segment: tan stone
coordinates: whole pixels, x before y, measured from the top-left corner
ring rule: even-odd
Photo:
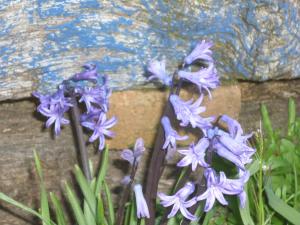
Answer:
[[[134,143],[136,138],[143,137],[147,146],[151,146],[155,138],[156,130],[164,107],[167,99],[168,93],[164,91],[155,90],[134,90],[118,92],[114,93],[111,98],[111,106],[110,115],[116,115],[118,118],[118,124],[113,129],[117,135],[113,140],[108,141],[111,147],[119,149],[124,148]],[[227,114],[237,119],[241,108],[241,95],[240,88],[236,85],[231,85],[229,86],[223,86],[217,89],[213,93],[213,100],[209,100],[206,96],[202,105],[207,106],[207,111],[201,115],[206,116]],[[181,93],[182,98],[187,99],[193,96],[185,90]],[[197,95],[193,97],[196,99]]]

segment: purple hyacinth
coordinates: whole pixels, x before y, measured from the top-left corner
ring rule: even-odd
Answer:
[[[111,138],[115,136],[114,132],[107,130],[112,127],[116,124],[117,120],[116,117],[114,117],[110,118],[112,119],[106,120],[106,114],[101,112],[97,121],[93,120],[94,121],[86,121],[81,123],[82,125],[83,126],[91,130],[93,130],[93,134],[92,135],[89,139],[90,142],[93,142],[97,139],[99,139],[99,145],[98,149],[101,150],[103,150],[105,145],[105,136],[109,137]]]
[[[220,172],[220,177],[223,176],[222,180],[225,180],[223,187],[224,191],[236,190],[240,190],[241,192],[237,194],[239,198],[241,207],[244,208],[246,203],[246,198],[247,196],[245,190],[244,192],[244,187],[245,183],[249,180],[250,175],[249,171],[247,171],[239,170],[239,178],[237,179],[230,179],[226,178],[224,173]]]
[[[212,98],[211,94],[210,89],[214,89],[218,87],[220,83],[218,73],[217,75],[217,71],[213,64],[211,64],[213,63],[209,64],[208,68],[203,68],[196,72],[180,71],[178,73],[179,77],[187,80],[193,83],[198,86],[200,93],[202,93],[202,89],[205,89],[208,93],[210,98]]]
[[[43,115],[50,118],[46,121],[46,127],[49,128],[53,123],[54,125],[54,129],[55,135],[59,135],[61,131],[61,125],[64,125],[69,124],[69,120],[65,119],[64,117],[64,113],[68,111],[71,106],[72,106],[70,98],[66,98],[64,95],[64,91],[63,88],[59,88],[57,92],[52,95],[44,95],[37,93],[32,93],[35,97],[39,98],[41,104],[37,107],[37,111],[41,113]]]
[[[183,150],[178,150],[179,153],[185,155],[183,159],[177,163],[177,166],[182,167],[183,167],[187,166],[191,164],[192,166],[192,171],[195,171],[198,164],[199,165],[203,167],[207,167],[210,165],[206,163],[205,160],[206,151],[209,146],[209,141],[207,138],[203,138],[199,140],[199,141],[195,146],[194,143],[190,144],[189,149]]]
[[[212,56],[212,52],[210,49],[213,45],[213,43],[211,42],[207,42],[204,40],[201,41],[203,42],[198,42],[198,43],[191,53],[189,55],[185,57],[184,62],[184,63],[188,65],[193,63],[195,61],[199,59],[204,60],[210,62],[214,61],[213,60]]]
[[[228,205],[228,203],[224,197],[223,194],[230,195],[238,195],[242,193],[243,192],[244,180],[240,179],[235,180],[231,180],[227,179],[224,173],[220,171],[220,176],[217,176],[216,172],[211,168],[207,168],[204,173],[207,183],[207,190],[202,194],[195,198],[199,201],[206,199],[206,203],[205,206],[204,211],[207,212],[212,208],[214,204],[216,199],[223,205]]]
[[[167,74],[165,66],[165,60],[160,61],[156,60],[152,60],[148,65],[147,69],[152,75],[147,79],[150,80],[157,79],[161,81],[164,85],[170,86],[172,82],[172,77]]]
[[[83,66],[85,69],[86,70],[80,73],[77,73],[70,78],[70,80],[77,81],[86,80],[90,80],[94,82],[96,82],[98,78],[99,74],[97,72],[97,68],[95,64],[86,64]]]
[[[196,199],[192,198],[191,200],[187,201],[187,198],[194,192],[195,188],[194,184],[190,182],[189,182],[185,184],[185,186],[178,191],[173,195],[169,196],[164,194],[165,193],[158,193],[158,197],[161,199],[161,203],[164,207],[168,207],[172,205],[174,206],[168,216],[168,218],[174,217],[178,211],[179,210],[185,218],[186,218],[193,221],[193,220],[197,219],[197,217],[190,213],[187,209],[196,203]]]
[[[150,218],[150,215],[148,207],[142,191],[142,186],[140,184],[136,184],[134,187],[135,199],[136,199],[137,215],[138,218]]]
[[[215,118],[213,117],[203,118],[198,115],[200,113],[204,112],[207,108],[199,105],[201,104],[203,99],[203,95],[201,95],[199,99],[193,103],[193,99],[186,101],[181,100],[179,96],[173,94],[173,95],[170,96],[170,101],[172,105],[177,118],[177,119],[181,121],[180,125],[184,127],[190,124],[193,128],[197,127],[201,129],[206,129],[212,126],[211,123]]]
[[[126,160],[132,165],[133,165],[135,161],[135,164],[138,164],[145,150],[144,143],[143,139],[142,138],[138,138],[135,143],[134,149],[132,150],[128,149],[124,149],[121,154],[121,157],[125,160]]]
[[[177,131],[172,128],[169,118],[167,116],[163,116],[161,120],[161,123],[164,129],[165,135],[165,140],[164,144],[162,148],[165,149],[167,149],[169,145],[170,146],[176,149],[176,142],[177,140],[181,141],[189,139],[188,138],[188,136],[182,136],[178,135]]]
[[[106,86],[103,86],[99,87],[85,87],[82,89],[76,89],[76,93],[79,93],[81,96],[79,100],[79,102],[84,102],[86,106],[87,110],[87,112],[89,112],[93,109],[92,108],[96,106],[101,108],[104,112],[107,112],[108,110],[108,99],[110,95],[111,92],[110,91]]]
[[[212,146],[218,155],[232,162],[241,169],[244,170],[244,165],[249,163],[253,160],[251,158],[256,150],[248,145],[247,141],[251,136],[253,134],[247,135],[243,135],[243,131],[240,124],[235,120],[224,114],[221,118],[222,121],[226,122],[228,127],[229,133],[223,131],[216,128],[208,130],[209,137],[212,141]]]

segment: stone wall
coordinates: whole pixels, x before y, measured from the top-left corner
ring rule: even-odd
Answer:
[[[0,103],[0,116],[1,120],[0,127],[1,136],[0,141],[0,191],[5,193],[17,200],[34,207],[38,206],[38,184],[35,174],[32,150],[37,150],[41,157],[45,175],[46,184],[49,191],[60,193],[63,180],[70,180],[72,167],[77,162],[72,133],[70,126],[64,127],[61,135],[54,140],[49,130],[43,129],[43,119],[38,114],[34,113],[36,105],[33,99],[26,99],[17,101],[8,101]],[[260,115],[259,106],[263,101],[268,107],[276,128],[286,124],[287,118],[287,105],[288,97],[294,97],[298,104],[297,110],[300,114],[299,90],[300,80],[285,82],[269,82],[261,84],[244,82],[222,87],[213,92],[214,96],[214,101],[204,100],[208,110],[205,115],[225,113],[239,119],[247,131],[256,130],[259,126]],[[114,129],[117,133],[117,137],[109,143],[112,149],[121,149],[133,144],[136,137],[144,137],[148,150],[152,145],[160,114],[167,94],[159,90],[154,89],[145,91],[139,90],[116,92],[111,97],[111,114],[118,115],[119,123]],[[20,225],[37,224],[32,221],[32,217],[10,206],[1,204],[0,215],[0,224],[6,225]],[[107,177],[109,183],[113,188],[114,198],[118,192],[119,180],[125,175],[128,168],[120,159],[118,151],[111,151],[109,173]],[[173,180],[169,178],[172,170],[168,169],[160,185],[160,189],[166,189]],[[89,153],[95,163],[99,162],[99,155],[95,151],[92,145],[89,145]],[[142,173],[145,168],[145,158],[137,177],[142,180]],[[187,97],[187,93],[182,94]],[[170,164],[169,168],[174,168]]]

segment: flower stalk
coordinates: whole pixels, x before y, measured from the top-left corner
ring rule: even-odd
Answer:
[[[91,181],[92,179],[91,172],[89,168],[88,155],[83,135],[83,131],[81,126],[80,123],[80,114],[78,105],[75,96],[73,99],[74,101],[72,102],[73,106],[71,109],[72,123],[73,127],[75,132],[78,149],[80,156],[81,164],[84,174],[88,181]]]

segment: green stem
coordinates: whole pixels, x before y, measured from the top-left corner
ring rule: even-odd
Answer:
[[[294,208],[296,208],[297,200],[298,184],[297,175],[297,171],[295,163],[293,163],[294,180],[294,186],[295,184],[294,190],[295,188],[294,193],[295,191],[294,200]]]
[[[259,211],[259,225],[264,225],[264,210],[263,193],[263,140],[262,136],[260,142],[259,146],[259,150],[260,164],[259,172],[258,185],[258,193]]]

